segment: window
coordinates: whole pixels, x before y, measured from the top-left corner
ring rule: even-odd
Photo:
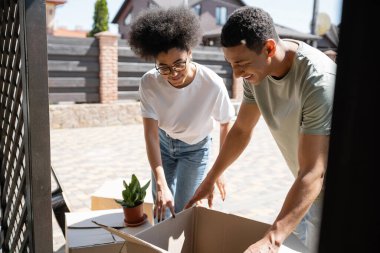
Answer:
[[[201,12],[201,5],[199,4],[197,4],[193,6],[192,9],[196,15],[200,16]]]
[[[132,21],[132,12],[129,12],[125,19],[124,18],[124,23],[125,25],[129,25]]]
[[[216,7],[215,14],[216,20],[216,24],[219,25],[224,25],[226,23],[227,17],[227,8],[225,7]]]

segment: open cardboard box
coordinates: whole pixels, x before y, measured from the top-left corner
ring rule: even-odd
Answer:
[[[234,215],[220,212],[202,207],[194,207],[178,213],[175,218],[171,218],[136,234],[134,236],[101,224],[98,224],[110,232],[127,241],[127,253],[155,253],[159,252],[182,253],[241,253],[251,245],[262,237],[270,225]],[[279,252],[283,253],[308,252],[306,248],[296,236],[292,234],[287,239],[281,247]]]

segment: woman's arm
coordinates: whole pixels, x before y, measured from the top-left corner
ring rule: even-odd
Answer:
[[[169,208],[173,216],[175,216],[174,207],[174,200],[166,181],[161,158],[159,141],[158,128],[158,123],[156,120],[148,118],[143,118],[144,133],[146,145],[147,156],[156,181],[157,196],[155,205],[154,210],[154,217],[157,217],[159,221],[165,218],[165,214],[166,208]]]
[[[225,140],[229,130],[230,130],[231,124],[232,123],[228,122],[226,123],[221,123],[220,126],[220,137],[219,148],[221,151],[222,147],[222,146]],[[224,201],[226,197],[226,184],[225,179],[223,174],[217,179],[216,184],[220,193],[222,200]]]

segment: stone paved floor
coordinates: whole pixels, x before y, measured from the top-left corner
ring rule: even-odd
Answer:
[[[122,177],[129,179],[133,172],[143,181],[150,179],[150,169],[145,151],[145,145],[142,125],[138,124],[133,125],[84,128],[62,129],[51,129],[51,160],[73,211],[90,211],[90,195],[106,181]],[[265,222],[272,223],[282,204],[286,194],[293,180],[293,176],[288,169],[270,133],[262,119],[261,119],[247,148],[235,163],[226,171],[227,185],[227,198],[225,202],[221,201],[217,194],[214,209],[232,213]],[[65,240],[55,220],[53,218],[53,230],[54,252],[64,252]],[[212,162],[214,161],[218,150],[219,137],[217,128],[213,133],[213,145]]]

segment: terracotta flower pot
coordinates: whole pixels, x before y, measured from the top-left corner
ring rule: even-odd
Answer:
[[[124,217],[124,221],[127,225],[131,226],[135,225],[139,225],[143,223],[145,221],[146,217],[146,216],[143,211],[143,203],[141,203],[141,204],[135,207],[130,208],[128,207],[124,207],[123,205]]]

